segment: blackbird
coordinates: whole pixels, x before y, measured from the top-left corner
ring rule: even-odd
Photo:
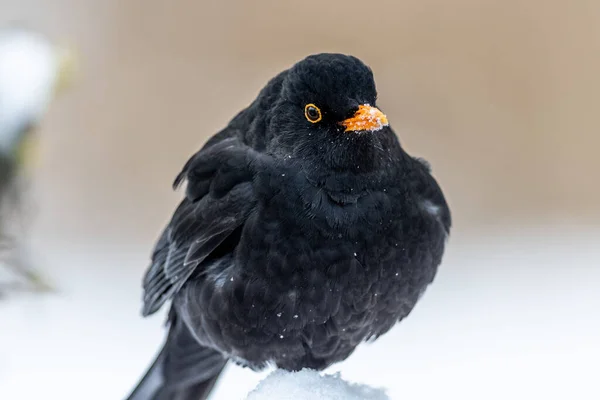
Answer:
[[[236,116],[191,157],[173,183],[175,188],[187,180],[185,196],[156,244],[150,266],[144,278],[143,316],[149,316],[170,300],[167,340],[154,363],[128,399],[133,400],[205,400],[228,360],[258,371],[268,365],[292,371],[307,368],[320,370],[347,358],[361,342],[374,340],[408,315],[433,279],[442,257],[452,221],[448,205],[426,162],[405,153],[384,114],[376,105],[377,92],[371,69],[356,57],[339,54],[316,54],[303,59],[268,82],[251,105]]]

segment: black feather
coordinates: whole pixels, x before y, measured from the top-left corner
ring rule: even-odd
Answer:
[[[345,132],[341,122],[354,115],[360,105],[376,107],[377,94],[372,71],[357,58],[336,54],[322,54],[309,57],[271,80],[251,105],[241,112],[188,161],[174,183],[175,187],[187,180],[186,196],[158,241],[144,282],[144,316],[152,313],[172,299],[170,328],[167,344],[158,359],[160,383],[157,390],[163,397],[131,397],[137,399],[188,398],[198,387],[203,397],[227,359],[257,370],[271,363],[288,370],[307,368],[322,369],[349,356],[361,342],[379,337],[409,314],[432,280],[442,259],[451,224],[450,210],[428,164],[405,153],[391,127],[382,124],[372,130]],[[323,119],[316,123],[307,120],[303,110],[308,103],[319,106]]]

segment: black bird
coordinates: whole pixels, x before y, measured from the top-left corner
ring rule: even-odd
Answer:
[[[355,57],[338,54],[311,55],[272,79],[249,107],[239,113],[226,128],[216,134],[190,159],[174,182],[175,187],[187,180],[186,194],[157,243],[144,282],[144,316],[150,315],[172,299],[168,321],[169,333],[161,352],[129,400],[205,400],[228,360],[258,370],[270,364],[287,370],[322,369],[347,358],[361,342],[377,338],[408,315],[433,279],[440,263],[451,224],[450,210],[426,162],[405,153],[385,116],[376,106],[376,89],[371,69]]]

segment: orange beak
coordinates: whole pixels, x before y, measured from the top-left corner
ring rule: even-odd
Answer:
[[[345,127],[345,132],[352,131],[377,131],[389,125],[387,118],[378,108],[367,105],[360,105],[354,116],[341,122],[341,125]]]

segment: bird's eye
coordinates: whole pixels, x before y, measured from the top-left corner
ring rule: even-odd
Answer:
[[[320,121],[322,119],[322,115],[320,110],[318,107],[311,103],[312,104],[307,104],[305,107],[305,116],[308,121],[312,123],[316,123]]]

